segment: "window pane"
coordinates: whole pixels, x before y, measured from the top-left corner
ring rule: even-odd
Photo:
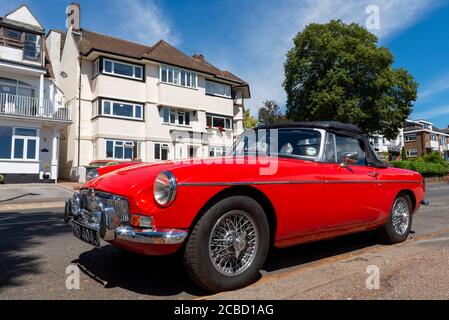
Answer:
[[[190,87],[191,85],[191,74],[189,71],[186,76],[187,80],[186,78],[186,85]]]
[[[335,149],[335,135],[330,133],[328,133],[325,148],[325,156],[324,161],[330,163],[335,163],[337,162],[336,158]]]
[[[186,82],[186,71],[182,70],[181,73],[181,85],[184,86],[185,86]]]
[[[365,154],[365,153],[361,147],[360,143],[357,139],[345,136],[336,135],[337,156],[337,160],[338,162],[342,162],[341,157],[342,157],[344,153],[348,153],[357,152],[358,156],[358,160],[357,165],[366,165]]]
[[[175,123],[176,121],[176,112],[171,111],[170,114],[170,123]]]
[[[110,115],[111,113],[111,102],[109,101],[103,101],[103,114]]]
[[[5,28],[4,31],[4,35],[8,38],[17,40],[21,40],[21,32],[14,30]]]
[[[133,117],[133,106],[128,104],[113,103],[113,115],[128,117]]]
[[[192,73],[192,81],[191,86],[195,88],[196,88],[196,74],[194,73]]]
[[[31,136],[36,137],[37,135],[37,130],[35,129],[20,128],[16,128],[15,131],[15,135],[26,136]]]
[[[231,127],[230,119],[225,119],[225,127],[226,129],[230,129]]]
[[[186,112],[185,115],[185,123],[186,125],[190,125],[190,112]]]
[[[223,129],[225,125],[224,122],[224,118],[215,118],[214,116],[213,121],[213,127],[223,127]]]
[[[168,68],[168,81],[169,83],[173,83],[173,68]]]
[[[140,105],[136,105],[135,108],[135,117],[140,119],[141,117],[142,119],[142,106]]]
[[[174,84],[179,84],[180,82],[180,70],[178,69],[174,69]]]
[[[120,63],[116,62],[114,62],[114,73],[116,74],[123,75],[131,77],[133,77],[133,66]]]
[[[21,159],[24,157],[24,139],[15,139],[14,142],[14,158]]]
[[[112,62],[108,60],[105,60],[104,63],[104,71],[110,73],[112,73]]]
[[[157,142],[154,146],[154,158],[156,159],[160,159],[160,144],[157,144]]]
[[[131,147],[126,147],[125,149],[125,153],[124,158],[127,159],[131,159],[135,158],[133,156],[133,148]]]
[[[163,82],[167,82],[167,67],[163,66],[162,68],[161,66],[161,81]]]
[[[178,124],[182,124],[180,125],[184,124],[184,112],[179,112],[178,115]]]
[[[213,126],[212,125],[212,118],[211,116],[207,116],[206,119],[206,125],[209,127]]]
[[[142,76],[142,67],[138,66],[136,66],[135,69],[135,77],[140,79],[144,78]]]
[[[106,144],[106,157],[109,158],[113,158],[113,141],[107,141]]]
[[[10,159],[11,157],[12,137],[12,129],[13,128],[9,127],[0,126],[0,159]]]
[[[27,159],[35,159],[36,157],[36,140],[31,140],[31,139],[27,141]]]
[[[115,149],[115,158],[118,159],[123,159],[123,146],[116,146]]]
[[[162,149],[161,150],[161,160],[167,160],[168,158],[168,147],[167,145],[163,145]]]
[[[164,108],[163,111],[163,119],[164,123],[168,123],[169,121],[170,114],[170,110],[168,108]]]

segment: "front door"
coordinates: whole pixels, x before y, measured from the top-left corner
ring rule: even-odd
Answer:
[[[380,215],[379,202],[381,199],[381,190],[376,173],[375,169],[367,165],[363,142],[351,137],[347,136],[328,133],[326,147],[324,168],[325,188],[325,210],[323,222],[323,230],[328,230],[355,227],[367,224],[376,220]],[[357,163],[350,164],[343,166],[341,164],[342,155],[356,152],[358,156]]]

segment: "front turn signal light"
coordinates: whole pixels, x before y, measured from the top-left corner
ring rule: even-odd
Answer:
[[[130,215],[130,224],[135,227],[148,228],[152,228],[153,226],[153,221],[152,217],[140,215],[137,215],[133,214],[135,215]]]

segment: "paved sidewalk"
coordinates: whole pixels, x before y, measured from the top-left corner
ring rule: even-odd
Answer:
[[[64,206],[65,200],[71,196],[74,192],[58,185],[50,184],[12,184],[8,185],[0,185],[0,212],[15,210],[59,207]]]

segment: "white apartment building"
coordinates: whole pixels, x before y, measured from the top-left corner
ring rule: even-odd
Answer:
[[[64,106],[64,98],[62,93],[55,84],[52,67],[46,56],[44,37],[44,28],[25,5],[20,7],[0,18],[0,173],[5,177],[5,183],[51,181],[58,179],[58,158],[59,136],[61,130],[70,124],[70,113]]]
[[[244,100],[250,97],[249,84],[229,72],[221,70],[206,61],[200,53],[190,57],[162,40],[151,46],[147,46],[93,32],[80,27],[80,5],[75,3],[70,6],[68,19],[70,27],[66,33],[61,31],[50,31],[46,40],[51,60],[57,73],[57,82],[65,95],[66,103],[71,107],[73,123],[65,132],[65,138],[61,146],[61,175],[73,179],[81,179],[83,172],[79,168],[97,160],[116,161],[139,159],[146,162],[220,155],[233,144],[236,136],[243,132],[243,116]]]

